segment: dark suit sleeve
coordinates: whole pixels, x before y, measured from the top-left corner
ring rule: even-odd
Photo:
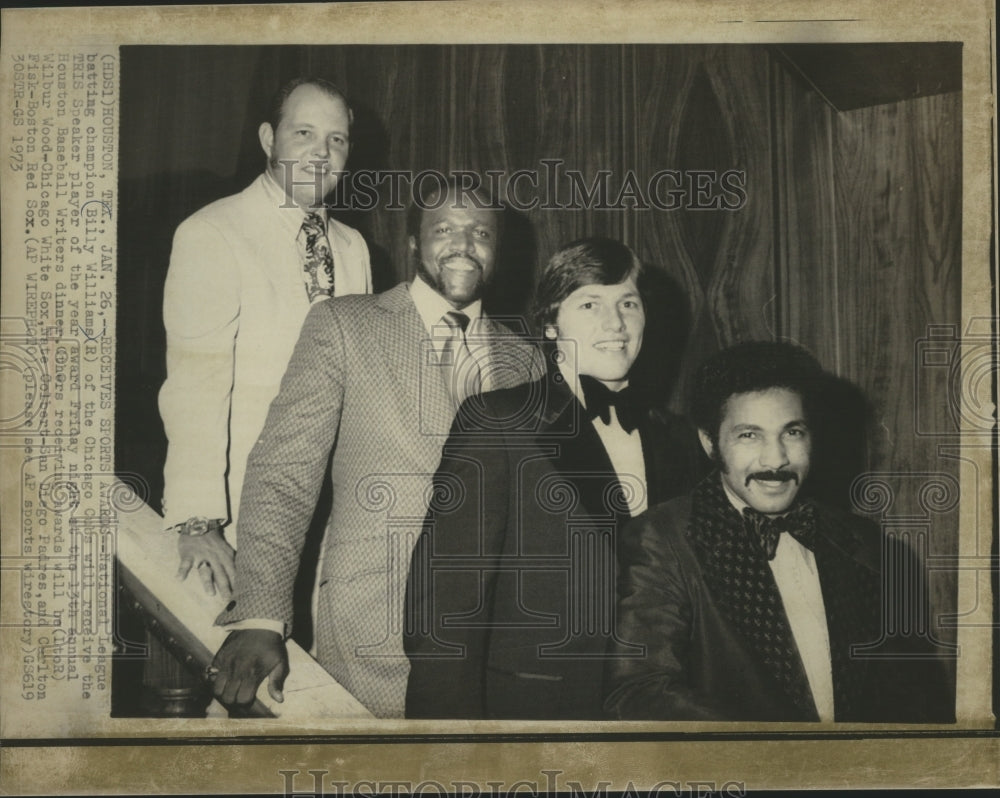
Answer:
[[[620,551],[621,580],[617,616],[617,639],[607,671],[608,694],[604,710],[613,718],[624,719],[719,720],[732,719],[712,698],[694,684],[690,674],[696,605],[696,591],[688,577],[698,571],[689,549],[675,545],[677,536],[669,534],[667,527],[681,523],[676,515],[661,509],[637,518],[623,529]],[[640,656],[630,650],[636,643],[644,647]]]
[[[470,433],[468,423],[455,422],[434,481],[433,495],[423,531],[413,554],[407,586],[404,647],[411,664],[406,701],[406,716],[416,718],[480,718],[485,716],[485,673],[496,571],[506,529],[510,491],[505,450],[498,436]]]

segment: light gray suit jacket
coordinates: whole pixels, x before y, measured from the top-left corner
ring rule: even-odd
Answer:
[[[318,304],[310,311],[263,431],[249,458],[238,531],[236,592],[218,624],[257,618],[280,620],[291,630],[292,589],[307,529],[318,495],[328,457],[332,449],[333,508],[325,539],[315,632],[318,661],[378,717],[402,717],[409,666],[402,645],[403,602],[411,551],[423,527],[433,475],[456,411],[407,284],[375,296],[350,296]],[[492,385],[499,389],[538,378],[543,371],[539,350],[495,321],[483,320],[491,348]]]
[[[184,221],[175,234],[164,294],[164,320],[167,336],[167,377],[159,396],[160,411],[168,440],[164,497],[165,522],[167,527],[193,516],[236,519],[246,459],[261,429],[310,306],[305,290],[296,236],[303,215],[296,207],[284,207],[281,189],[261,176],[242,192],[213,202]],[[359,232],[331,219],[327,232],[335,259],[336,294],[371,292],[369,252]]]

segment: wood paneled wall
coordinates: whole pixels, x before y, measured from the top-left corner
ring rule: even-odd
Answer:
[[[774,72],[776,140],[783,166],[778,170],[777,263],[783,334],[807,347],[870,403],[866,414],[855,402],[859,394],[845,389],[842,452],[866,476],[854,487],[853,508],[867,512],[893,532],[907,535],[923,557],[930,558],[958,550],[959,462],[943,453],[941,444],[958,442],[939,433],[955,429],[954,374],[923,359],[921,343],[952,325],[957,335],[961,308],[961,94],[951,93],[837,113],[782,72]],[[932,607],[939,613],[954,608],[958,574],[934,569],[929,580]],[[954,629],[936,627],[935,634],[946,646],[954,643]],[[862,428],[868,436],[850,440]]]
[[[953,93],[837,113],[764,46],[708,45],[662,46],[497,45],[202,48],[123,48],[119,289],[118,468],[147,475],[156,507],[164,446],[154,399],[164,372],[159,307],[171,236],[178,222],[199,207],[248,183],[264,165],[256,134],[262,101],[288,77],[307,72],[329,76],[348,90],[357,112],[350,168],[543,171],[542,159],[557,159],[589,181],[607,169],[613,197],[629,173],[643,189],[660,169],[743,172],[746,203],[737,209],[533,209],[515,216],[506,247],[506,271],[493,304],[506,313],[524,308],[536,270],[560,245],[586,234],[623,238],[674,290],[650,314],[673,339],[654,351],[660,369],[678,371],[671,403],[678,408],[687,376],[702,356],[739,340],[780,338],[798,341],[844,379],[842,455],[863,470],[896,476],[898,509],[918,506],[912,475],[950,469],[936,454],[936,442],[916,434],[916,407],[943,421],[948,413],[940,378],[917,391],[916,343],[930,326],[960,322],[961,96]],[[383,289],[412,275],[406,258],[404,213],[375,210],[343,216],[365,234],[378,261]],[[957,545],[957,513],[930,518],[930,552],[953,552]],[[876,435],[854,434],[865,413],[847,411],[857,389],[872,403]],[[954,608],[954,581],[937,581],[937,606]],[[843,473],[830,491],[846,503]]]

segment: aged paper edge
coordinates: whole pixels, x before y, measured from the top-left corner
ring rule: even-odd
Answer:
[[[752,726],[701,727],[688,742],[682,724],[602,724],[600,740],[578,740],[596,729],[585,725],[360,723],[340,724],[339,732],[353,737],[319,739],[335,730],[331,725],[309,729],[310,738],[280,737],[293,731],[260,724],[162,722],[111,720],[99,733],[107,740],[77,740],[71,745],[19,745],[12,739],[0,751],[3,792],[29,794],[146,792],[282,792],[288,785],[280,770],[299,770],[293,789],[311,792],[309,770],[327,771],[326,782],[436,781],[449,787],[455,781],[503,783],[509,790],[520,778],[546,786],[545,771],[559,771],[559,786],[577,779],[586,790],[611,781],[611,789],[709,781],[717,787],[740,782],[750,789],[803,787],[984,786],[997,784],[998,741],[983,721],[961,723],[964,707],[972,717],[990,688],[990,647],[982,635],[962,637],[965,653],[959,669],[959,729],[901,731],[897,727],[824,730],[772,727],[755,739]],[[963,41],[963,322],[994,316],[988,263],[993,209],[989,163],[995,167],[994,12],[989,2],[874,3],[772,2],[751,3],[637,2],[619,7],[577,0],[571,13],[548,2],[376,3],[316,5],[4,10],[3,54],[26,49],[100,49],[127,44],[373,43],[718,42]],[[993,481],[988,450],[979,459],[981,505],[962,508],[961,552],[981,551],[990,531],[976,528],[975,519],[992,517]],[[234,735],[269,735],[259,741],[182,743],[190,736],[220,738]],[[493,741],[496,736],[520,732],[552,737],[538,742]],[[17,264],[4,264],[3,284],[17,284]],[[463,741],[443,742],[437,733],[462,734]],[[197,762],[197,784],[191,783],[191,768],[177,764]],[[672,735],[670,740],[635,739],[635,735]],[[488,733],[488,741],[472,742],[465,734]],[[435,733],[435,740],[397,737]],[[559,741],[560,731],[575,735],[572,741]],[[18,199],[4,191],[4,206]],[[156,744],[172,737],[177,744]]]

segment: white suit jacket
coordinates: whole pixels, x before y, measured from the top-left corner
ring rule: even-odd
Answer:
[[[310,306],[304,285],[296,236],[303,212],[285,201],[283,193],[264,173],[241,193],[215,201],[186,219],[176,230],[164,292],[164,320],[167,342],[167,377],[158,399],[168,444],[164,475],[164,516],[168,527],[194,516],[231,519],[227,535],[232,541],[247,457],[261,430]],[[335,260],[335,294],[371,293],[372,284],[368,249],[359,232],[332,219],[328,222],[328,237]]]

